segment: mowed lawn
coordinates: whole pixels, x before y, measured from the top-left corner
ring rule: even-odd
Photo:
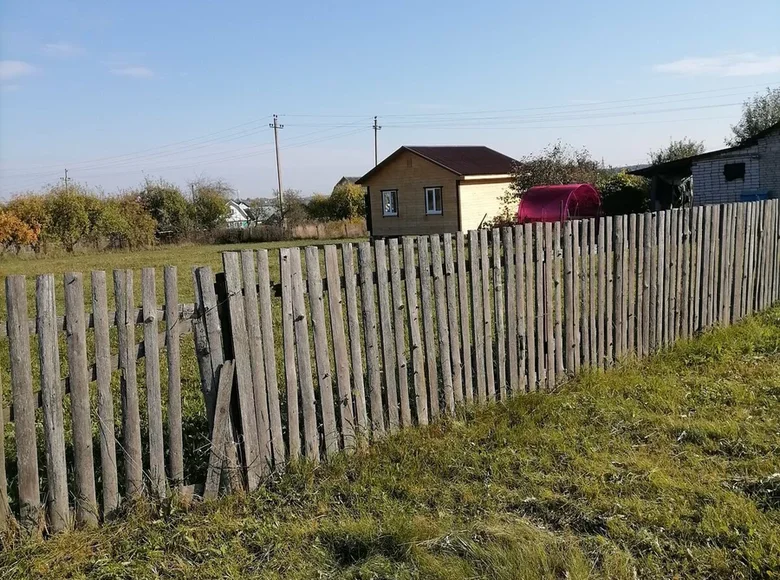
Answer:
[[[259,491],[185,508],[179,505],[137,506],[99,530],[70,531],[46,541],[11,541],[0,554],[0,578],[338,578],[353,579],[682,578],[777,578],[780,571],[780,308],[678,345],[644,362],[630,361],[605,373],[584,374],[553,393],[525,395],[486,407],[461,409],[458,418],[394,435],[363,452],[321,466],[293,465],[286,474],[271,478]]]

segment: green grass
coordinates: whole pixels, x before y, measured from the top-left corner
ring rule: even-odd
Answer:
[[[10,541],[0,556],[2,578],[157,578],[653,578],[776,578],[780,569],[780,377],[780,312],[779,308],[732,328],[716,331],[643,362],[633,362],[607,373],[581,376],[554,395],[530,395],[480,409],[468,409],[457,419],[398,434],[360,454],[317,467],[300,464],[254,493],[185,508],[175,503],[158,506],[139,505],[97,531],[72,531],[45,541]]]

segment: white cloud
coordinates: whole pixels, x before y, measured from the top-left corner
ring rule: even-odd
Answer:
[[[111,74],[136,78],[150,78],[154,76],[154,72],[149,68],[142,66],[125,66],[127,67],[114,68],[110,70]]]
[[[27,62],[12,60],[2,60],[0,63],[0,81],[6,81],[16,79],[22,77],[31,75],[36,72],[36,68]]]
[[[730,54],[713,57],[688,57],[672,62],[655,65],[653,69],[657,72],[689,76],[714,76],[725,77],[756,76],[780,73],[780,55],[768,55],[764,56],[747,52],[749,53]]]
[[[42,50],[46,55],[65,58],[69,57],[78,56],[84,53],[84,49],[83,48],[67,42],[60,42],[56,43],[43,44]]]

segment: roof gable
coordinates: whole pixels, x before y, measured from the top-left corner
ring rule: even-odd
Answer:
[[[367,173],[355,182],[361,185],[367,179],[386,166],[404,152],[409,152],[445,169],[458,176],[487,175],[502,175],[511,173],[516,160],[487,147],[483,146],[402,146]]]

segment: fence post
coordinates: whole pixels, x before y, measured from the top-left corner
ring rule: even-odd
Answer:
[[[10,526],[10,522],[12,518],[8,501],[7,480],[5,462],[5,410],[3,400],[2,372],[0,372],[0,532],[6,531]]]
[[[76,491],[76,516],[79,523],[88,526],[97,526],[97,504],[94,474],[90,397],[86,337],[86,325],[84,303],[83,281],[81,273],[66,273],[64,277],[66,335],[71,399],[71,409]],[[54,312],[54,289],[52,284],[51,290],[52,308]],[[146,356],[151,356],[147,351]],[[56,341],[56,331],[54,337]]]
[[[56,307],[53,276],[49,274],[38,276],[36,286],[36,319],[39,342],[39,351],[41,391],[43,405],[44,435],[46,450],[47,495],[48,499],[47,506],[49,525],[53,532],[61,531],[67,526],[69,518],[68,496],[63,413],[63,396],[60,384],[59,338],[57,330]]]
[[[173,483],[180,491],[184,483],[183,458],[183,448],[180,355],[180,322],[178,299],[178,283],[176,266],[165,266],[164,273],[165,311],[166,327],[166,345],[168,377],[168,427],[170,476]]]

